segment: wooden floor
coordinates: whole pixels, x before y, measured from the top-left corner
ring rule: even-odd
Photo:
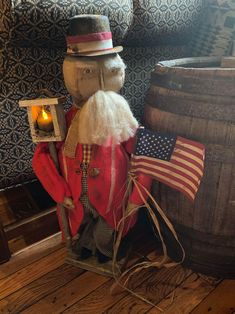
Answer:
[[[86,271],[65,263],[66,251],[64,245],[60,243],[60,234],[57,234],[14,255],[10,262],[0,266],[0,313],[48,314],[59,313],[116,313],[120,314],[125,313],[137,314],[144,313],[155,314],[166,313],[179,314],[183,313],[202,314],[207,313],[212,314],[235,313],[235,280],[226,280],[220,281],[213,278],[202,276],[180,266],[175,268],[143,271],[131,279],[129,287],[137,293],[143,296],[156,305],[156,308],[135,297],[124,291],[114,296],[110,295],[110,288],[113,283],[112,279]],[[134,260],[145,258],[143,253],[140,249],[135,255]],[[156,253],[148,253],[147,258],[152,259]]]

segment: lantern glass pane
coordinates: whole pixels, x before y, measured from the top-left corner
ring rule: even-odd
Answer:
[[[38,137],[46,137],[50,136],[50,137],[55,135],[54,132],[54,128],[53,117],[49,105],[44,105],[46,106],[33,106],[32,109],[32,116],[35,133]]]

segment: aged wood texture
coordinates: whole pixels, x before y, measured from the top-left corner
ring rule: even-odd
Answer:
[[[65,310],[76,302],[82,299],[93,292],[95,290],[108,280],[108,278],[93,273],[87,272],[82,275],[74,279],[67,284],[62,287],[49,295],[40,301],[39,301],[30,307],[20,313],[28,314],[43,313],[61,313],[61,310]],[[76,313],[81,313],[79,309]]]
[[[180,314],[191,313],[192,309],[194,309],[203,299],[209,295],[209,293],[215,289],[217,282],[215,281],[209,281],[204,279],[196,273],[192,273],[187,279],[170,294],[164,298],[157,304],[159,308],[163,310],[163,313],[169,314]],[[153,307],[151,310],[146,313],[150,314],[161,314],[162,312]],[[202,311],[200,314],[207,313]]]
[[[109,280],[109,278],[102,277],[93,273],[87,273],[78,278],[75,278],[60,288],[60,286],[54,293],[52,291],[41,300],[38,300],[38,302],[28,307],[21,313],[36,313],[42,311],[46,313],[61,313],[61,308],[64,310],[70,307],[75,303]],[[155,241],[149,240],[144,247],[139,247],[133,253],[130,259],[129,265],[134,265],[132,264],[142,259],[143,259],[145,254],[152,251],[156,246]],[[34,291],[34,287],[38,286],[42,279],[38,279],[35,284],[34,282],[28,285],[27,288],[31,286]],[[44,276],[43,282],[47,281],[47,276]],[[42,290],[38,290],[39,296],[42,294]],[[113,281],[109,283],[110,288],[113,282]],[[139,237],[143,239],[143,235],[139,235]],[[35,292],[35,298],[39,298]],[[14,295],[17,295],[17,291]],[[137,235],[136,239],[138,239]],[[151,256],[153,255],[151,252]],[[27,304],[29,305],[29,301]],[[107,292],[110,293],[110,291]]]
[[[116,295],[110,296],[110,286],[114,283],[111,279],[64,264],[64,258],[59,264],[61,250],[58,235],[41,242],[15,255],[9,263],[9,269],[5,264],[0,266],[1,271],[16,271],[7,277],[3,276],[5,282],[8,286],[8,292],[0,301],[0,314],[37,313],[74,313],[78,314],[87,313],[123,313],[134,314],[143,313],[159,314],[163,312],[123,291]],[[224,280],[221,284],[215,279],[199,275],[178,265],[175,269],[162,269],[158,271],[145,270],[132,278],[129,287],[148,298],[166,313],[177,314],[190,314],[195,309],[196,313],[207,313],[211,311],[216,314],[227,313],[233,313],[233,297],[235,281]],[[146,251],[147,245],[140,245],[149,241],[145,240],[139,243],[139,253],[130,261],[130,265],[142,257],[154,260],[159,257],[159,253],[152,249]],[[11,286],[5,279],[13,280]],[[0,290],[1,296],[2,284]]]
[[[148,103],[152,106],[165,111],[178,114],[185,116],[192,117],[225,121],[234,121],[235,115],[234,101],[234,97],[228,95],[224,96],[214,95],[208,95],[197,93],[184,92],[155,85],[151,85],[146,101]],[[174,106],[170,105],[174,102]]]
[[[42,106],[46,104],[47,105],[57,105],[65,103],[66,97],[52,97],[50,98],[40,98],[28,100],[23,100],[19,101],[19,106],[22,107]]]
[[[0,192],[0,220],[3,226],[4,226],[8,224],[12,223],[16,221],[16,217],[14,215],[8,202],[7,196],[6,196],[5,192]]]
[[[64,313],[84,313],[91,313],[96,314],[101,313],[118,301],[120,301],[126,293],[127,292],[124,292],[120,294],[114,296],[110,294],[110,290],[112,283],[113,285],[113,280],[111,279],[106,279],[107,281],[101,286],[97,289],[95,290],[91,293],[87,295],[87,297],[82,299],[71,307],[67,309]],[[144,279],[143,276],[141,281],[142,283]],[[140,279],[140,276],[137,277]]]
[[[66,251],[63,247],[55,252],[51,253],[49,257],[45,257],[37,261],[33,264],[31,264],[7,277],[0,280],[0,300],[6,297],[10,294],[13,293],[22,288],[54,269],[60,266],[64,263],[64,259],[66,255]]]
[[[201,94],[210,95],[226,95],[235,96],[234,83],[234,78],[235,68],[220,68],[221,62],[221,57],[206,57],[208,58],[178,59],[179,61],[174,62],[174,60],[170,61],[164,61],[157,64],[155,69],[152,73],[151,81],[153,85],[157,85],[171,89],[198,94],[199,90]]]
[[[233,314],[235,311],[235,281],[233,280],[224,280],[224,281],[220,283],[214,291],[204,300],[190,313],[193,314],[199,314],[203,313],[218,314],[216,313],[223,314]]]
[[[127,293],[122,287],[119,291],[119,293],[111,294],[110,291],[114,283],[113,279],[107,279],[104,284],[103,284],[97,289],[88,295],[87,297],[76,303],[65,311],[65,313],[93,313],[95,314],[102,313],[112,306],[114,303],[121,301],[123,297],[127,295]],[[128,288],[134,290],[139,286],[143,285],[145,280],[148,280],[154,274],[150,271],[146,269],[136,274],[131,278],[128,284]],[[129,267],[130,266],[137,262],[143,261],[143,259],[139,260],[140,256],[139,258],[138,254],[136,259],[136,255],[130,259]],[[146,248],[144,247],[141,248],[140,252],[144,253],[148,246],[146,243]],[[146,258],[144,256],[144,260],[148,259],[149,255],[147,255]],[[150,252],[150,257],[152,255]]]
[[[9,248],[8,243],[5,232],[1,223],[0,221],[0,264],[4,263],[10,259],[11,255]]]
[[[56,251],[64,246],[61,242],[61,232],[60,232],[56,234],[28,247],[12,255],[11,262],[0,266],[0,279],[5,278],[31,264],[41,258],[46,256],[55,251]]]
[[[136,290],[134,291],[151,302],[156,305],[165,297],[184,281],[192,272],[190,270],[182,268],[181,266],[177,266],[169,269],[163,268],[159,270],[150,269],[145,273],[149,273],[152,275],[147,279],[147,284],[143,283],[137,286]],[[127,313],[146,313],[152,306],[149,304],[144,302],[129,294],[124,297],[118,302],[107,310],[106,309],[105,313]]]
[[[13,190],[11,189],[1,192],[0,193],[0,220],[4,227],[19,220],[28,217],[28,216],[39,212],[40,210],[34,199],[25,186],[21,186],[19,187],[15,187]]]
[[[49,209],[34,215],[34,216],[26,218],[5,227],[5,231],[8,239],[12,239],[20,234],[26,237],[27,235],[34,234],[34,238],[37,239],[37,234],[40,239],[40,234],[44,232],[47,230],[52,233],[54,232],[55,233],[59,231],[59,227],[58,220],[56,213],[56,207]]]
[[[34,303],[38,302],[40,307],[40,301],[42,298],[46,298],[47,295],[62,287],[62,290],[66,288],[66,284],[80,275],[85,271],[67,264],[63,264],[63,265],[48,273],[19,290],[8,296],[0,301],[0,313],[9,313],[14,314],[21,313],[24,309],[29,307]],[[38,314],[43,309],[43,305],[40,311],[33,312]],[[50,313],[54,311],[52,309]],[[49,312],[45,311],[45,313],[49,313]],[[45,303],[45,301],[42,302]]]
[[[220,57],[200,58],[174,60],[159,63],[152,75],[152,79],[145,106],[145,125],[152,130],[176,134],[206,144],[206,155],[204,176],[194,204],[190,203],[184,196],[161,184],[154,187],[156,197],[176,228],[178,234],[185,248],[187,257],[186,264],[194,269],[214,276],[235,277],[235,212],[234,208],[235,204],[235,109],[235,69],[220,68]],[[174,252],[169,256],[174,257]]]

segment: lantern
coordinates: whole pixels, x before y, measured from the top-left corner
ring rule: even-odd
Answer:
[[[19,107],[27,107],[28,117],[32,139],[34,143],[43,142],[55,142],[64,140],[66,133],[66,128],[65,117],[63,107],[66,97],[51,97],[49,98],[41,98],[26,100],[19,101]]]

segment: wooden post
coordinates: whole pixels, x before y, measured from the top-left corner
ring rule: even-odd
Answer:
[[[61,216],[62,225],[64,233],[66,243],[66,247],[69,249],[71,249],[72,243],[72,239],[70,231],[70,229],[68,221],[67,210],[62,204],[59,204],[57,205]],[[54,142],[49,142],[48,145],[50,154],[56,167],[58,171],[59,172],[60,172],[59,163],[56,149],[55,144]]]
[[[60,172],[59,165],[59,163],[56,149],[55,144],[54,142],[48,142],[48,146],[50,154],[55,165],[58,171],[59,172]]]
[[[71,250],[72,246],[72,239],[69,225],[68,220],[67,210],[62,204],[58,204],[59,212],[60,210],[62,224],[65,238],[66,244],[67,249]]]
[[[8,243],[4,229],[0,221],[0,264],[7,262],[10,259],[11,255],[9,248]]]

